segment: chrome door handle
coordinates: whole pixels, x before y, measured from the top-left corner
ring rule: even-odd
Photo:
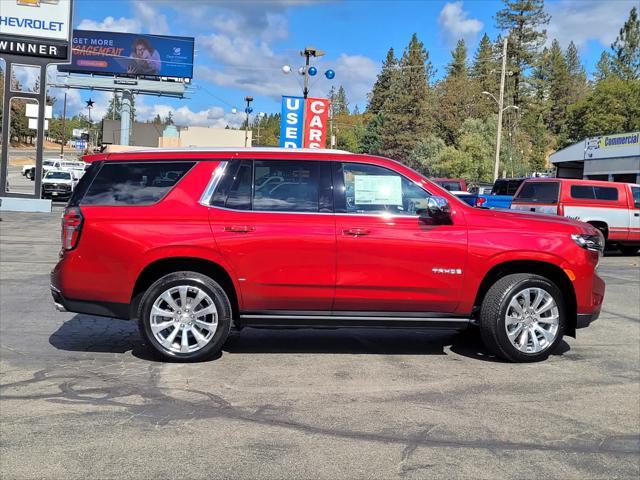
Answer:
[[[368,229],[364,228],[351,228],[347,229],[344,229],[342,233],[345,235],[356,236],[362,236],[370,234],[372,232]]]
[[[241,233],[247,233],[255,231],[255,227],[246,225],[234,225],[230,226],[226,226],[224,227],[224,231],[228,232]]]

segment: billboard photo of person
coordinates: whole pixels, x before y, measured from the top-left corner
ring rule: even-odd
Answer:
[[[127,68],[127,73],[138,75],[157,76],[160,74],[161,62],[160,54],[151,44],[146,38],[137,38],[132,45],[132,51],[129,57],[132,61]]]

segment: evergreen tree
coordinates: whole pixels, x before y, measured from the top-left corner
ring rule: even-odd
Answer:
[[[122,105],[119,97],[117,93],[114,93],[112,98],[108,106],[107,111],[104,118],[106,119],[121,120],[121,111]]]
[[[551,131],[558,136],[566,133],[567,125],[567,116],[568,108],[571,102],[571,82],[568,67],[563,53],[558,41],[554,40],[546,58],[545,63],[547,64],[548,76],[546,80],[548,87],[548,114],[547,123]]]
[[[565,60],[568,72],[570,88],[568,96],[571,104],[575,103],[587,94],[588,88],[587,78],[585,70],[580,60],[577,49],[574,43],[570,42],[565,53]]]
[[[467,54],[467,50],[464,39],[459,39],[455,48],[452,52],[452,59],[447,68],[447,72],[450,77],[465,78],[468,76]]]
[[[472,80],[467,74],[467,64],[466,49],[464,41],[460,40],[456,48],[452,53],[452,59],[447,68],[448,76],[436,86],[437,108],[434,113],[437,121],[438,130],[445,141],[448,145],[456,143],[458,131],[466,119],[478,115],[484,104],[478,101],[482,95],[478,88],[479,83]]]
[[[594,77],[597,81],[601,81],[611,76],[612,74],[612,61],[611,56],[607,51],[603,51],[596,65],[596,72],[594,73]]]
[[[380,111],[389,96],[393,77],[397,74],[398,60],[395,58],[394,49],[390,47],[384,62],[383,62],[381,71],[377,78],[369,95],[369,103],[366,110],[371,113],[376,113]]]
[[[627,80],[635,80],[640,79],[640,21],[638,17],[637,7],[633,6],[628,19],[621,28],[618,36],[615,41],[611,46],[614,53],[613,70],[620,78]]]
[[[499,81],[499,71],[500,67],[499,63],[495,57],[493,47],[487,34],[485,33],[480,41],[478,48],[475,54],[473,63],[470,72],[471,76],[476,80],[480,87],[481,91],[485,91],[494,90]]]
[[[510,67],[513,73],[513,105],[520,106],[523,95],[523,87],[527,70],[536,64],[538,52],[546,40],[546,31],[544,27],[549,21],[549,16],[544,11],[544,0],[504,0],[505,7],[496,14],[497,27],[508,34],[508,55]]]
[[[546,159],[549,148],[549,144],[546,133],[546,128],[542,115],[538,115],[531,137],[531,155],[530,164],[532,171],[540,172],[545,169],[547,161]]]
[[[433,68],[423,44],[414,33],[403,54],[400,64],[399,74],[393,77],[389,96],[382,107],[385,113],[381,131],[382,153],[388,156],[402,161],[408,158],[418,140],[433,128],[432,111],[432,92],[430,86],[430,81],[433,75]]]
[[[363,153],[376,154],[380,154],[382,145],[381,134],[381,130],[384,120],[384,111],[379,111],[371,116],[365,127],[359,150]]]

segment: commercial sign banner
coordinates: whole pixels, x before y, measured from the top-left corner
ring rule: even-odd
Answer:
[[[640,145],[640,132],[635,132],[633,133],[601,136],[598,141],[598,148],[620,147],[625,146]]]
[[[304,128],[304,133],[303,148],[325,148],[326,140],[326,127],[328,118],[329,104],[329,100],[322,98],[308,98],[306,102]]]
[[[42,39],[67,41],[70,35],[71,23],[71,0],[1,0],[0,11],[0,35],[37,38]]]
[[[302,148],[302,137],[304,106],[304,99],[301,97],[283,96],[282,100],[281,117],[280,142],[279,146],[285,148]]]
[[[113,75],[133,75],[159,77],[192,78],[193,70],[194,37],[180,37],[80,30],[73,30],[71,65],[57,67],[61,71],[80,73],[93,73]]]

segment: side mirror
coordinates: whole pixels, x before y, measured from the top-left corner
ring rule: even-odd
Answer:
[[[430,219],[433,223],[440,224],[445,224],[450,223],[451,219],[450,215],[451,211],[449,203],[444,197],[436,196],[432,196],[427,199],[427,207],[418,211],[421,218],[426,219]]]

